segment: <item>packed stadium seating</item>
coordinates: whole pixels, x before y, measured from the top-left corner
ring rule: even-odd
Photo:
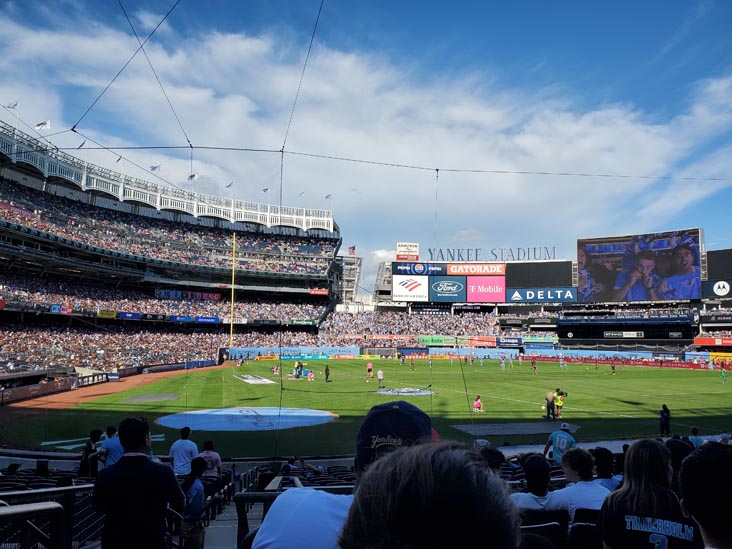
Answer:
[[[53,236],[90,244],[104,250],[115,251],[130,256],[155,259],[200,266],[231,268],[231,251],[233,243],[231,232],[207,227],[159,220],[94,207],[33,190],[3,179],[0,186],[0,220],[27,228],[31,228]],[[239,233],[237,240],[237,269],[246,271],[297,274],[325,274],[332,263],[338,239],[289,237],[247,233]]]

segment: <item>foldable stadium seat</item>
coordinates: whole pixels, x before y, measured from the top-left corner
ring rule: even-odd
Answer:
[[[535,510],[525,509],[520,511],[522,526],[528,526],[532,525],[552,523],[556,522],[561,526],[563,533],[567,532],[570,517],[568,511],[564,510]]]
[[[570,532],[567,544],[567,549],[603,549],[603,542],[596,524],[574,522]]]
[[[552,543],[556,549],[563,548],[566,535],[566,531],[558,522],[552,522],[548,523],[531,525],[522,525],[521,528],[522,534],[530,533],[544,537]]]
[[[575,510],[574,519],[574,523],[583,523],[596,524],[599,516],[600,511],[591,509],[579,508]]]

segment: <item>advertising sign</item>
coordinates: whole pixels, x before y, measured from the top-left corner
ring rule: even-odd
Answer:
[[[217,317],[212,317],[199,316],[195,317],[195,322],[198,323],[203,323],[214,324],[219,323],[219,318]]]
[[[498,347],[522,347],[522,338],[500,337],[496,337],[496,343]]]
[[[398,301],[421,302],[427,302],[429,295],[429,277],[425,276],[414,276],[394,275],[392,285],[392,301]]]
[[[604,338],[623,339],[630,339],[635,338],[640,339],[644,338],[644,331],[604,331]]]
[[[118,312],[116,316],[120,319],[126,319],[137,320],[141,319],[141,313],[127,312]]]
[[[452,263],[447,265],[447,275],[505,275],[505,263]]]
[[[325,289],[319,288],[317,289],[310,289],[309,294],[312,295],[328,295],[328,289]]]
[[[700,268],[703,245],[702,233],[700,228],[656,233],[577,240],[578,256],[577,260],[578,274],[578,302],[611,302],[672,301],[698,299],[702,298],[702,288]]]
[[[694,340],[694,345],[699,346],[732,346],[732,337],[696,337]]]
[[[187,323],[192,321],[192,317],[187,315],[183,316],[184,315],[172,315],[168,317],[169,321],[174,322],[176,322]]]
[[[467,301],[473,303],[477,302],[481,303],[490,302],[505,302],[505,276],[467,276]]]
[[[456,277],[434,276],[429,278],[429,302],[463,302],[467,301],[466,277]]]
[[[396,247],[396,257],[397,261],[419,261],[419,243],[403,242],[397,242]]]
[[[447,264],[413,263],[400,263],[394,262],[392,265],[392,274],[397,275],[397,274],[406,275],[445,275],[447,272]]]
[[[532,302],[552,303],[569,302],[575,302],[577,299],[577,288],[509,288],[506,292],[506,302],[523,302],[527,303]]]
[[[101,309],[101,308],[97,310],[97,317],[101,318],[105,318],[112,319],[116,318],[116,310],[106,309]]]
[[[716,280],[714,281],[707,281],[702,283],[702,296],[706,299],[723,299],[732,298],[732,281],[724,280]]]

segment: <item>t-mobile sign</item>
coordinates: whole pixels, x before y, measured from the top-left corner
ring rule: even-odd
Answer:
[[[505,302],[505,276],[467,276],[467,301],[476,303],[487,302]]]

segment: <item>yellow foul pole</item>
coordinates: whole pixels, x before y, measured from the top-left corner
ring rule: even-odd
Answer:
[[[234,302],[235,280],[235,265],[236,243],[236,233],[234,233],[233,238],[232,246],[231,277],[231,286],[230,309],[230,326],[229,349],[233,348],[233,338],[234,316]]]

